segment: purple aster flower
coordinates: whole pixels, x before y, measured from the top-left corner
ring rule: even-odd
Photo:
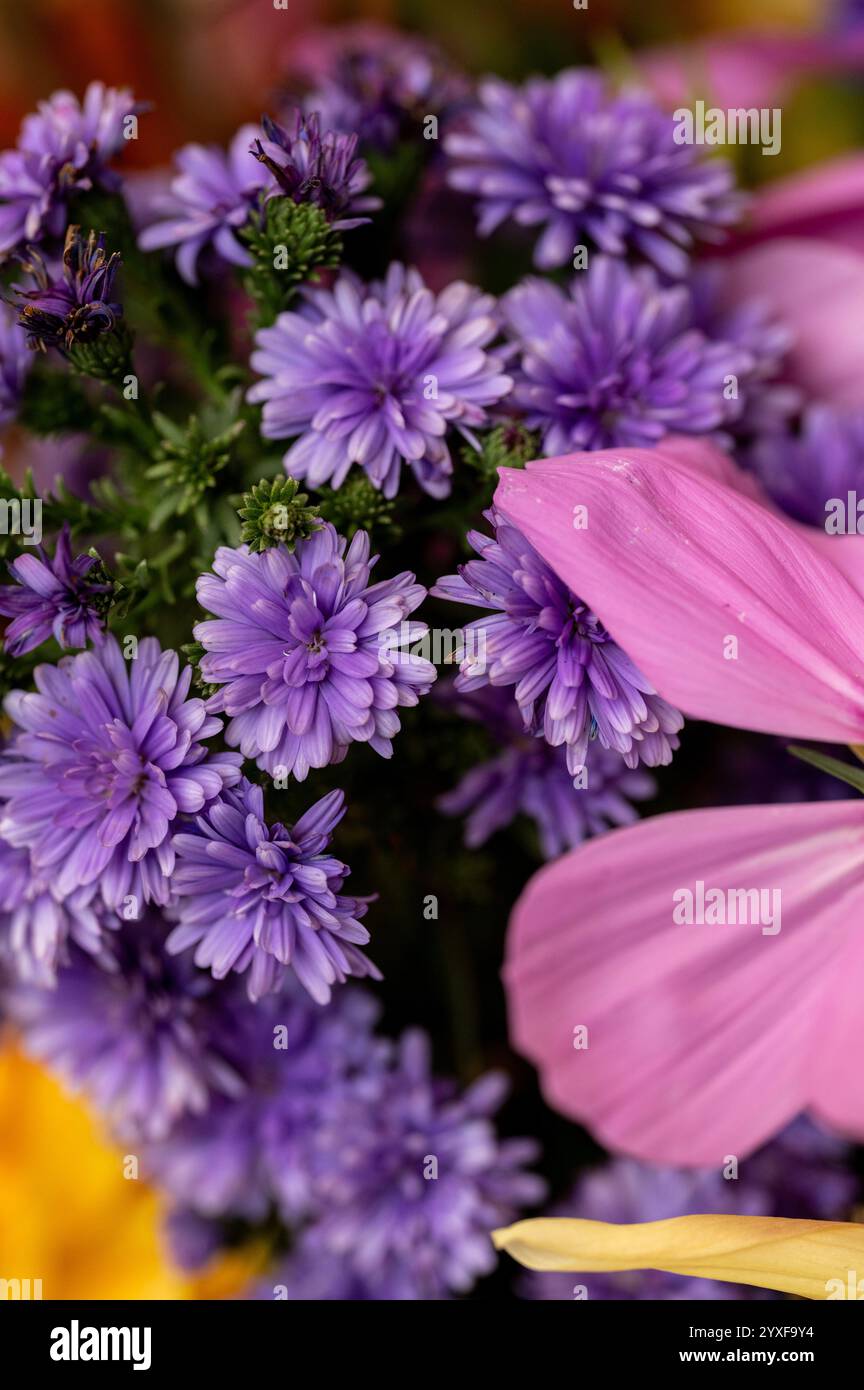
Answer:
[[[851,1146],[822,1131],[806,1119],[798,1119],[769,1144],[739,1164],[737,1179],[725,1178],[719,1170],[684,1170],[655,1166],[627,1158],[617,1158],[581,1177],[568,1201],[554,1208],[550,1215],[620,1223],[647,1222],[692,1214],[716,1213],[830,1220],[847,1219],[859,1187],[850,1164]],[[590,1299],[677,1301],[714,1299],[765,1300],[777,1297],[763,1289],[649,1270],[607,1273],[532,1273],[521,1280],[520,1293],[528,1299],[571,1300],[576,1286],[584,1286]]]
[[[24,244],[62,235],[66,227],[68,198],[74,193],[95,186],[114,189],[118,182],[107,166],[123,146],[125,118],[141,110],[128,89],[106,88],[100,81],[89,84],[82,103],[69,91],[58,91],[23,121],[17,149],[0,153],[0,255],[8,254]]]
[[[499,401],[513,385],[503,371],[503,357],[486,350],[498,331],[494,299],[459,281],[436,295],[426,288],[418,272],[393,263],[384,282],[364,286],[352,273],[344,273],[332,290],[307,290],[300,310],[280,314],[273,326],[258,331],[251,364],[265,379],[250,389],[249,400],[265,402],[262,432],[267,439],[300,436],[284,456],[285,470],[316,488],[327,482],[338,488],[355,462],[388,498],[397,494],[402,463],[409,464],[424,490],[437,498],[449,494],[452,463],[445,437],[451,423],[473,443],[472,429],[487,422],[486,407]]]
[[[830,406],[814,405],[804,413],[799,433],[789,430],[758,440],[748,457],[749,463],[776,503],[797,520],[824,528],[832,499],[840,499],[846,508],[848,492],[864,493],[864,410],[842,411]],[[852,528],[857,524],[853,508]]]
[[[369,932],[359,923],[369,900],[344,896],[341,891],[350,868],[327,853],[333,830],[344,814],[344,793],[334,790],[313,805],[293,826],[265,823],[263,789],[243,779],[235,791],[228,791],[196,819],[194,832],[177,834],[173,844],[179,858],[171,885],[179,898],[179,923],[167,943],[173,953],[196,945],[195,962],[221,980],[231,971],[248,972],[248,993],[253,1002],[282,988],[288,970],[293,970],[303,987],[320,1005],[330,1002],[332,984],[354,977],[381,976],[358,948],[369,941]]]
[[[140,921],[125,922],[120,931],[113,932],[100,961],[73,947],[70,962],[58,972],[56,988],[13,990],[8,1002],[11,1016],[22,1031],[26,1051],[54,1069],[75,1091],[83,1091],[122,1140],[161,1139],[183,1115],[203,1113],[212,1094],[239,1095],[245,1086],[236,1065],[231,994],[218,988],[188,960],[170,956],[164,947],[170,924],[151,908]]]
[[[71,165],[80,174],[107,180],[109,186],[117,185],[107,166],[123,147],[125,138],[124,123],[129,115],[138,113],[142,109],[128,88],[108,88],[100,81],[89,83],[82,102],[69,90],[56,91],[47,101],[39,103],[37,112],[24,117],[18,144],[20,149],[40,154],[49,154],[60,165]]]
[[[27,345],[27,336],[16,321],[16,315],[10,307],[0,301],[0,427],[15,418],[20,402],[26,377],[33,360],[32,354]]]
[[[527,425],[542,432],[544,454],[550,457],[614,446],[652,447],[668,433],[703,434],[723,429],[738,418],[743,407],[740,393],[728,399],[727,379],[746,377],[754,362],[744,347],[725,341],[710,341],[694,326],[690,293],[683,285],[663,289],[651,268],[630,269],[624,262],[595,256],[588,271],[574,280],[568,293],[548,281],[530,278],[503,297],[501,310],[522,355],[511,400],[524,411]]]
[[[222,262],[247,267],[251,262],[250,255],[235,234],[247,221],[263,190],[272,186],[272,179],[252,151],[253,142],[262,135],[259,126],[245,125],[238,130],[226,152],[217,147],[189,144],[178,151],[174,159],[179,172],[172,182],[169,193],[153,199],[143,215],[148,224],[139,234],[139,246],[145,250],[176,246],[177,271],[188,284],[196,284],[199,256],[210,246]]]
[[[466,817],[464,840],[469,848],[478,847],[521,814],[531,817],[536,825],[544,858],[550,859],[613,826],[630,824],[638,818],[632,803],[655,795],[655,780],[641,769],[629,770],[620,754],[595,741],[589,745],[584,772],[576,787],[568,768],[564,747],[551,747],[541,736],[526,734],[511,692],[501,687],[488,686],[453,701],[454,709],[461,716],[481,722],[503,750],[494,759],[472,766],[454,789],[438,798],[436,807],[446,815]]]
[[[103,921],[93,901],[98,889],[95,883],[76,889],[65,898],[60,894],[52,877],[40,877],[31,867],[29,852],[0,840],[0,954],[13,977],[23,982],[48,987],[54,984],[58,967],[68,959],[68,943],[73,942],[93,956],[103,953]]]
[[[292,74],[312,87],[303,100],[305,110],[318,113],[324,128],[345,133],[356,132],[362,145],[388,152],[400,138],[410,138],[428,115],[439,114],[464,96],[466,84],[448,64],[440,50],[428,40],[374,23],[360,23],[313,31],[302,36],[291,52]]]
[[[399,648],[403,641],[414,642],[427,632],[426,624],[405,621],[423,600],[425,591],[408,571],[370,587],[369,576],[378,556],[371,557],[368,535],[359,530],[349,544],[327,523],[290,553],[282,544],[254,554],[245,547],[217,549],[213,573],[200,576],[197,586],[199,603],[218,620],[198,623],[193,632],[207,650],[199,665],[204,680],[224,687],[211,698],[207,709],[231,716],[226,739],[271,774],[305,778],[309,770],[342,760],[351,741],[368,741],[381,756],[390,757],[393,738],[400,728],[397,707],[415,705],[436,678],[432,663]]]
[[[35,669],[36,692],[13,691],[6,700],[6,712],[18,729],[0,765],[0,796],[7,798],[0,823],[0,832],[14,847],[29,847],[36,875],[49,878],[62,897],[97,881],[104,905],[117,911],[126,901],[166,903],[169,895],[168,876],[175,865],[170,836],[180,813],[196,814],[239,777],[239,756],[229,753],[209,754],[203,742],[221,730],[221,720],[208,716],[202,699],[187,699],[192,667],[180,671],[176,652],[162,652],[156,638],[143,638],[128,664],[111,634],[99,648]]]
[[[431,591],[434,596],[494,610],[494,614],[467,624],[469,651],[454,685],[466,694],[486,686],[515,686],[514,695],[528,733],[541,734],[554,748],[565,744],[567,769],[574,778],[586,764],[589,740],[596,736],[603,747],[620,753],[629,769],[641,761],[651,767],[669,762],[678,742],[676,735],[683,723],[681,714],[660,697],[593,613],[562,582],[521,533],[491,510],[485,514],[495,530],[495,539],[473,531],[467,539],[480,558],[471,560],[455,575],[443,577]],[[484,652],[483,671],[478,670],[477,651]]]
[[[44,235],[60,237],[66,226],[66,200],[63,187],[58,187],[57,171],[50,156],[17,149],[0,152],[0,258],[6,258],[25,244],[37,241]]]
[[[50,345],[66,351],[79,343],[87,343],[115,328],[122,314],[122,306],[111,298],[120,261],[119,253],[105,254],[105,236],[91,231],[85,240],[77,226],[69,226],[63,256],[62,274],[57,278],[52,275],[39,252],[31,248],[21,265],[36,280],[36,289],[14,288],[20,308],[18,323],[27,331],[29,345],[44,352]]]
[[[275,1205],[285,1221],[292,1224],[318,1214],[321,1200],[319,1181],[323,1159],[316,1141],[326,1112],[339,1105],[343,1092],[384,1065],[389,1046],[372,1036],[378,1005],[370,998],[354,988],[339,993],[328,1010],[320,1010],[300,988],[291,988],[279,996],[270,996],[255,1008],[241,1004],[234,1011],[232,1030],[246,1088],[236,1097],[214,1095],[205,1114],[183,1118],[165,1140],[147,1149],[147,1169],[174,1200],[198,1216],[263,1220]]]
[[[326,131],[322,134],[317,114],[306,116],[296,108],[285,114],[284,125],[265,116],[262,121],[265,139],[253,142],[253,153],[275,179],[276,189],[296,203],[310,204],[322,210],[334,231],[350,230],[368,222],[370,218],[356,215],[376,210],[381,206],[380,198],[363,195],[373,179],[364,160],[357,156],[357,136]]]
[[[479,234],[486,236],[509,218],[521,226],[543,227],[534,251],[534,262],[541,270],[570,264],[576,247],[586,243],[619,257],[634,249],[668,275],[679,277],[687,273],[689,253],[696,238],[718,240],[722,229],[737,219],[740,202],[728,164],[704,156],[697,146],[675,144],[672,118],[644,94],[611,94],[603,77],[594,72],[570,69],[551,79],[531,79],[520,88],[493,78],[480,84],[477,106],[468,112],[461,128],[448,134],[444,147],[451,160],[450,181],[455,187],[479,199]]]
[[[501,1074],[487,1073],[460,1095],[454,1085],[431,1075],[428,1040],[420,1031],[404,1035],[390,1064],[345,1093],[340,1104],[327,1110],[316,1135],[317,1159],[323,1201],[322,1213],[307,1233],[310,1248],[341,1258],[346,1272],[390,1298],[432,1300],[468,1290],[497,1264],[489,1233],[494,1227],[512,1220],[520,1208],[541,1201],[546,1184],[523,1169],[537,1158],[537,1146],[529,1140],[498,1138],[491,1118],[507,1090]]]
[[[104,638],[104,615],[112,594],[112,585],[104,579],[104,570],[97,556],[81,555],[72,560],[68,523],[58,537],[53,561],[41,545],[36,553],[23,554],[9,564],[9,569],[18,586],[0,586],[0,614],[13,618],[4,635],[4,649],[14,656],[20,656],[36,648],[53,635],[63,648],[84,648],[90,641],[98,645]]]

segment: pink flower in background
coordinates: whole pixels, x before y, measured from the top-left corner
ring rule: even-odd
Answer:
[[[864,945],[856,924],[864,905],[864,803],[857,799],[807,805],[777,805],[677,813],[614,832],[550,864],[530,881],[511,921],[506,978],[514,1043],[539,1067],[546,1096],[558,1109],[587,1123],[607,1146],[663,1162],[715,1164],[750,1151],[804,1108],[851,1135],[864,1136],[864,1022],[860,1009]],[[864,559],[858,537],[830,536],[782,519],[715,449],[678,440],[654,450],[608,451],[531,464],[526,471],[503,470],[494,503],[570,586],[581,594],[666,698],[694,717],[786,736],[853,744],[864,741]],[[675,893],[700,881],[724,893],[749,887],[779,892],[778,931],[757,925],[687,925],[674,922]],[[587,508],[587,527],[573,530],[575,507]],[[588,1047],[574,1048],[574,1029],[588,1028]]]
[[[728,308],[758,303],[767,314],[791,330],[793,341],[783,369],[787,377],[810,397],[839,406],[852,407],[864,404],[864,335],[861,330],[861,307],[864,302],[864,255],[843,245],[801,237],[788,237],[757,245],[723,261],[725,285],[720,294]]]
[[[816,34],[779,31],[758,33],[749,31],[713,36],[690,43],[652,49],[639,56],[638,67],[654,95],[667,106],[678,106],[702,97],[707,104],[727,108],[773,105],[782,101],[799,82],[813,75],[859,73],[864,66],[864,29],[850,33]]]
[[[803,237],[836,244],[864,254],[864,155],[853,152],[784,178],[773,180],[755,192],[748,206],[748,224],[735,235],[732,248],[772,238]]]

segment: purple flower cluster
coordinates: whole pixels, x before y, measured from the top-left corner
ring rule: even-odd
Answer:
[[[122,1140],[162,1139],[183,1115],[203,1113],[212,1094],[239,1095],[244,1088],[233,1043],[232,994],[215,990],[211,981],[186,958],[175,958],[165,950],[169,925],[155,909],[148,908],[143,917],[112,933],[99,960],[74,947],[53,989],[14,989],[8,1002],[14,1022],[22,1031],[29,1053],[53,1067],[73,1089],[85,1092]]]
[[[494,78],[481,83],[476,104],[445,140],[452,186],[475,196],[479,204],[479,232],[486,236],[508,219],[524,227],[542,227],[534,252],[535,265],[544,270],[570,264],[577,247],[587,242],[609,255],[624,256],[632,249],[670,276],[685,275],[695,239],[716,240],[740,212],[729,165],[703,157],[695,146],[674,143],[672,118],[644,94],[612,95],[603,77],[590,71],[567,70],[550,79],[531,79],[520,88]]]
[[[318,1285],[321,1298],[438,1299],[466,1291],[495,1265],[489,1230],[545,1196],[545,1184],[524,1169],[536,1156],[536,1145],[526,1140],[500,1140],[491,1121],[506,1088],[500,1076],[488,1074],[460,1095],[455,1085],[432,1076],[427,1038],[415,1031],[395,1045],[374,1035],[375,1006],[362,992],[347,990],[325,1011],[318,1011],[294,991],[275,996],[237,1019],[245,1055],[247,1088],[237,1097],[213,1096],[208,1113],[183,1119],[164,1142],[149,1147],[146,1164],[180,1205],[179,1221],[194,1230],[196,1217],[261,1219],[273,1207],[298,1232],[291,1258],[252,1293],[253,1298],[309,1296]],[[319,1271],[312,1286],[304,1281],[312,1269]]]
[[[366,902],[340,893],[349,868],[326,853],[333,830],[345,812],[343,792],[334,790],[315,804],[292,826],[265,824],[262,788],[243,781],[237,789],[227,791],[198,818],[193,831],[176,835],[173,843],[179,859],[173,878],[181,924],[172,933],[167,948],[176,953],[196,945],[195,962],[221,980],[231,971],[248,972],[249,997],[254,1001],[281,988],[289,967],[318,1004],[330,1003],[332,985],[350,977],[381,976],[358,948],[370,939],[358,919],[366,913]]]
[[[126,119],[140,111],[129,89],[106,88],[102,82],[91,82],[81,103],[70,91],[58,91],[23,121],[17,148],[0,153],[0,257],[7,256],[25,244],[63,236],[66,228],[68,200],[74,193],[94,187],[116,188],[116,179],[108,165],[124,145]]]
[[[650,767],[670,762],[684,719],[654,689],[593,613],[565,585],[518,530],[491,511],[485,514],[495,532],[494,539],[477,532],[469,532],[468,541],[479,557],[462,566],[458,574],[443,577],[430,592],[438,597],[496,611],[467,625],[465,633],[474,633],[469,650],[484,652],[482,671],[474,654],[464,660],[455,687],[467,694],[486,685],[512,687],[527,733],[542,735],[553,748],[565,745],[567,770],[575,778],[586,765],[589,741],[596,736],[604,748],[615,750],[632,769],[641,761]]]
[[[236,1096],[213,1094],[208,1109],[202,1115],[187,1114],[164,1139],[146,1150],[147,1167],[180,1206],[203,1217],[262,1219],[275,1207],[287,1223],[305,1221],[318,1213],[321,1200],[318,1132],[327,1113],[340,1109],[346,1088],[367,1083],[386,1062],[388,1045],[373,1035],[377,1004],[353,988],[339,993],[325,1011],[319,1008],[301,990],[290,987],[254,1006],[239,1004],[234,1008],[232,1030],[244,1087]]]
[[[390,1298],[432,1300],[467,1291],[496,1265],[489,1232],[519,1208],[542,1201],[546,1185],[523,1169],[537,1158],[537,1147],[531,1140],[499,1140],[491,1120],[507,1092],[506,1081],[496,1073],[479,1078],[463,1095],[431,1074],[428,1039],[417,1030],[403,1036],[389,1065],[346,1094],[317,1134],[323,1213],[307,1237],[316,1249],[341,1258],[345,1271],[368,1284],[383,1282]]]
[[[90,642],[99,644],[103,641],[104,615],[111,592],[111,585],[100,577],[101,572],[99,559],[92,555],[71,556],[68,524],[59,534],[52,560],[41,546],[37,553],[24,553],[8,565],[17,586],[0,586],[0,614],[14,619],[5,630],[3,641],[5,650],[16,657],[36,648],[52,636],[65,648],[83,648]]]
[[[470,849],[484,844],[496,831],[506,828],[521,814],[535,821],[543,857],[550,859],[611,827],[633,823],[638,816],[632,803],[651,797],[656,790],[654,779],[641,768],[629,769],[620,754],[595,741],[588,746],[585,767],[576,785],[567,765],[565,748],[550,746],[542,737],[527,735],[511,693],[503,687],[487,686],[452,700],[455,713],[483,724],[502,750],[489,760],[473,766],[453,789],[438,798],[437,809],[449,816],[465,816],[465,843]]]
[[[0,767],[0,796],[6,799],[0,823],[0,833],[14,848],[28,848],[36,877],[49,878],[61,897],[97,882],[105,907],[118,912],[126,903],[167,903],[175,857],[171,839],[178,815],[197,813],[239,778],[239,756],[230,753],[210,754],[203,743],[221,729],[221,721],[208,715],[201,699],[188,699],[192,668],[180,670],[176,653],[162,650],[154,638],[143,639],[128,663],[112,635],[99,648],[35,669],[36,692],[12,691],[6,702],[7,714],[17,728]]]
[[[214,560],[214,574],[201,575],[197,589],[200,604],[216,618],[197,624],[194,634],[207,650],[200,667],[205,680],[224,687],[210,700],[208,709],[231,716],[226,739],[270,773],[304,779],[309,770],[341,761],[352,741],[368,742],[381,756],[390,757],[393,737],[400,729],[397,707],[415,705],[435,680],[434,666],[400,647],[423,636],[426,625],[406,621],[426,594],[409,572],[370,586],[370,574],[375,562],[366,533],[358,531],[348,546],[329,523],[298,544],[293,555],[282,545],[257,553],[220,547]]]
[[[199,258],[208,247],[226,264],[247,266],[252,259],[237,237],[237,232],[248,220],[264,189],[273,187],[271,176],[255,155],[253,147],[262,132],[258,126],[246,125],[238,130],[226,152],[215,146],[186,145],[175,154],[176,174],[167,193],[162,192],[146,200],[139,219],[147,223],[137,239],[143,251],[176,246],[176,263],[179,274],[189,284],[197,284]]]
[[[327,482],[338,488],[356,462],[387,498],[397,495],[402,464],[409,465],[423,489],[436,498],[448,495],[453,464],[445,436],[451,425],[474,443],[473,429],[487,423],[487,408],[502,399],[512,385],[501,356],[488,349],[499,328],[493,299],[460,281],[433,295],[417,272],[393,263],[384,281],[365,286],[352,273],[344,272],[332,290],[309,290],[299,310],[281,314],[272,327],[259,330],[251,366],[265,378],[250,390],[249,400],[264,403],[262,433],[268,438],[297,438],[284,457],[285,471],[316,488]]]
[[[710,340],[695,326],[690,290],[682,285],[664,289],[650,267],[635,269],[608,257],[594,256],[587,272],[575,278],[568,293],[544,279],[529,279],[504,296],[500,307],[520,354],[511,401],[523,411],[529,428],[540,430],[546,457],[615,446],[652,447],[670,432],[706,434],[729,430],[740,417],[745,397],[740,387],[762,359],[735,341]],[[724,389],[734,380],[735,392]]]

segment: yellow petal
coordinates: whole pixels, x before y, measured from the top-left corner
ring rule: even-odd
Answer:
[[[623,1225],[576,1219],[529,1219],[493,1232],[493,1244],[532,1270],[586,1272],[652,1269],[773,1289],[814,1300],[847,1296],[839,1290],[856,1289],[864,1274],[864,1224],[731,1215],[692,1215],[657,1222]]]
[[[172,1264],[162,1233],[163,1209],[158,1196],[143,1182],[124,1177],[124,1154],[113,1145],[83,1104],[68,1096],[52,1075],[11,1047],[0,1051],[0,1278],[31,1288],[40,1280],[43,1299],[185,1299],[230,1297],[243,1287],[261,1263],[260,1253],[246,1262],[239,1256],[218,1258],[199,1275],[189,1276]]]

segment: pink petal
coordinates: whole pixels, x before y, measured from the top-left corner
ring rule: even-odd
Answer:
[[[792,526],[773,511],[709,475],[704,446],[696,446],[699,467],[685,460],[686,452],[679,444],[671,449],[609,451],[529,464],[527,471],[503,469],[494,502],[506,518],[519,527],[545,559],[598,616],[662,695],[690,716],[791,737],[851,743],[864,740],[864,602],[826,553],[810,543],[808,528]],[[588,526],[574,530],[576,507],[587,507]]]
[[[684,436],[672,436],[663,441],[662,450],[664,457],[672,457],[677,461],[721,482],[765,506],[779,517],[783,516],[754,475],[741,469],[730,456],[709,442]],[[785,521],[809,543],[814,546],[843,573],[857,591],[864,597],[864,536],[829,534],[822,528],[811,527],[786,516]]]
[[[864,906],[864,801],[712,809],[657,817],[597,839],[545,867],[528,883],[511,918],[505,974],[514,1044],[539,1066],[545,1096],[561,1111],[588,1124],[606,1145],[653,1161],[719,1166],[727,1155],[751,1151],[817,1098],[830,1119],[841,1115],[849,1132],[864,1136],[864,1096],[859,1072],[864,1033],[859,997],[864,945],[856,926]],[[759,924],[687,925],[673,922],[674,892],[699,880],[708,888],[780,890],[780,932],[770,936]],[[852,978],[859,988],[857,1013],[845,1005]],[[588,1048],[574,1047],[574,1028],[588,1026]],[[833,1029],[836,1000],[844,1003]]]
[[[864,336],[861,331],[860,305],[864,299],[864,257],[848,248],[821,241],[787,238],[754,247],[727,261],[726,300],[732,306],[755,299],[793,331],[794,339],[783,374],[815,398],[838,405],[853,406],[864,404]]]

